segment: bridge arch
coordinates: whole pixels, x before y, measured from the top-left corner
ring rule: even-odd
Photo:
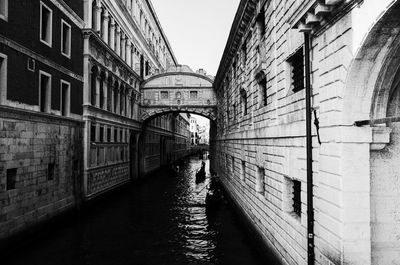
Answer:
[[[153,75],[143,82],[141,89],[142,94],[141,107],[141,118],[143,122],[154,117],[173,112],[176,113],[188,113],[201,115],[213,121],[216,119],[216,95],[213,89],[213,77],[206,75],[203,71],[193,72],[188,66],[180,66],[171,68],[164,73]]]

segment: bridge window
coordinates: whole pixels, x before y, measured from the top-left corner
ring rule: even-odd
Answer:
[[[169,98],[169,94],[168,91],[162,91],[160,92],[161,96],[161,99],[168,99]]]
[[[303,49],[301,48],[293,55],[287,60],[290,66],[291,78],[291,90],[295,93],[304,89],[304,72]]]
[[[176,92],[176,94],[175,94],[177,99],[180,99],[181,97],[181,92]]]
[[[190,99],[197,99],[198,97],[198,91],[190,91]]]

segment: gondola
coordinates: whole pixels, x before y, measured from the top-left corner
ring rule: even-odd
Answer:
[[[199,183],[204,181],[206,177],[206,174],[204,168],[201,168],[200,170],[196,172],[196,180],[195,178],[196,183]]]

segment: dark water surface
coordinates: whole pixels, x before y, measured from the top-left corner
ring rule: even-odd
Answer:
[[[158,173],[144,181],[138,182],[114,194],[91,205],[82,216],[63,222],[55,228],[48,234],[42,236],[18,250],[18,254],[11,253],[9,260],[3,260],[0,264],[80,265],[171,264],[234,264],[247,265],[272,264],[263,260],[255,248],[255,243],[236,219],[238,218],[227,205],[223,204],[220,209],[212,214],[206,211],[204,203],[206,191],[205,187],[207,183],[195,184],[195,171],[201,166],[201,159],[191,158],[186,161],[179,174],[174,177],[162,172]],[[208,169],[208,160],[205,167]]]

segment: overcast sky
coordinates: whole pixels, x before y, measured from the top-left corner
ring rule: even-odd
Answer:
[[[179,63],[188,65],[195,71],[200,68],[206,70],[207,74],[214,75],[216,74],[235,14],[240,0],[151,0],[156,11],[158,17],[175,54]]]

